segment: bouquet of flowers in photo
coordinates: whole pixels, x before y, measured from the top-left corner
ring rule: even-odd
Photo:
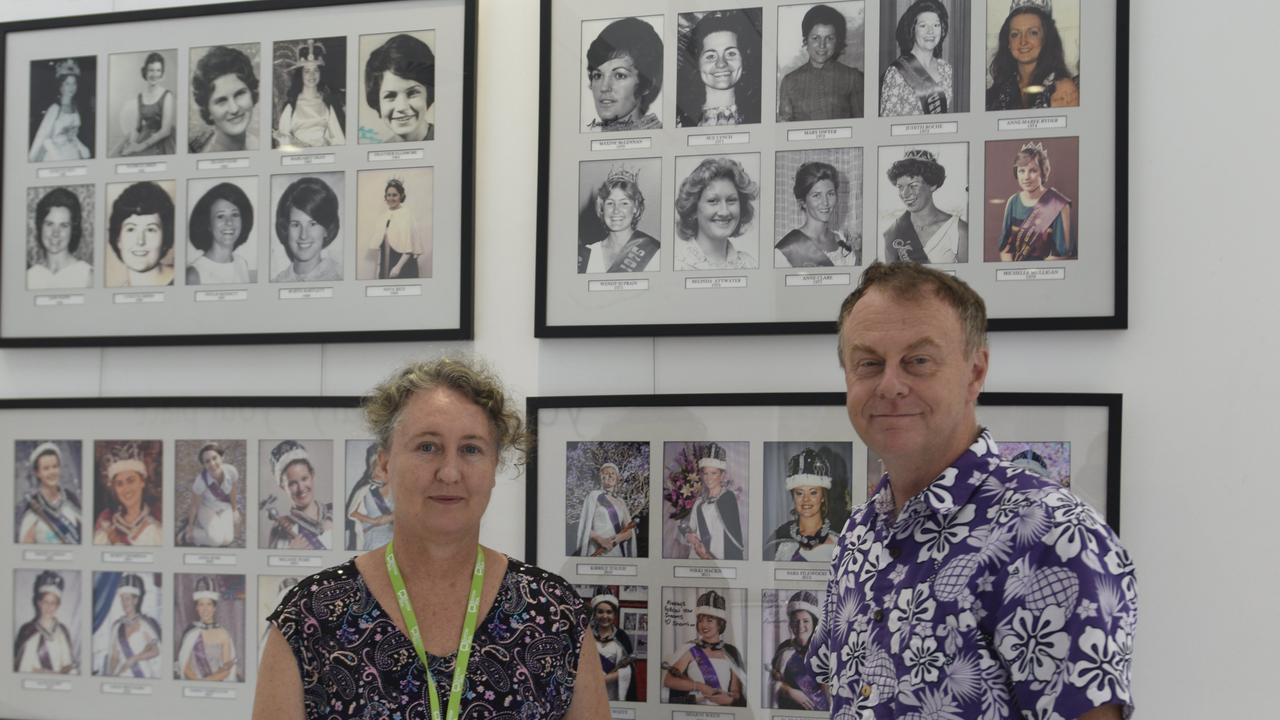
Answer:
[[[674,465],[669,469],[663,495],[664,500],[671,509],[670,519],[682,520],[688,516],[697,497],[701,494],[702,486],[698,470],[698,459],[705,454],[706,446],[701,443],[688,443],[678,454]]]

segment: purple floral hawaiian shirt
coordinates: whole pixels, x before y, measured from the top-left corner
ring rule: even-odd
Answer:
[[[894,518],[892,495],[885,477],[871,500],[851,516],[838,541],[822,621],[807,658],[817,677],[831,688],[835,719],[994,720],[1004,718],[1072,720],[1099,705],[1119,703],[1127,717],[1132,711],[1130,668],[1137,613],[1134,565],[1116,537],[1092,508],[1057,484],[1001,460],[992,437],[984,430],[972,446]]]

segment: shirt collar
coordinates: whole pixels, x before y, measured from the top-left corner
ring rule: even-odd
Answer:
[[[905,503],[898,519],[915,515],[926,510],[942,515],[947,515],[964,506],[983,479],[1001,462],[998,446],[986,428],[982,428],[974,442],[926,488]],[[894,503],[887,472],[882,477],[874,495],[874,503],[877,513],[892,518]]]

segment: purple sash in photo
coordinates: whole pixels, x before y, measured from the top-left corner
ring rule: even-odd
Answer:
[[[695,645],[690,648],[690,653],[692,657],[697,664],[702,675],[704,683],[715,690],[721,690],[720,681],[710,659],[702,648]]]
[[[50,528],[59,538],[63,544],[78,544],[80,540],[79,529],[69,523],[38,494],[28,501],[28,509]]]
[[[122,654],[125,660],[131,659],[134,655],[129,644],[126,626],[128,624],[122,621],[118,627],[117,636],[117,640]],[[147,677],[138,663],[131,664],[131,673],[134,677],[141,678]]]
[[[312,521],[304,515],[295,510],[290,513],[295,522],[298,535],[304,539],[312,550],[322,550],[327,549],[317,533],[310,528]]]
[[[375,504],[379,510],[380,514],[384,515],[388,515],[392,513],[392,509],[378,489],[375,487],[370,487],[369,494],[373,499]]]
[[[947,101],[944,87],[938,84],[914,55],[902,55],[890,65],[895,68],[901,73],[905,81],[915,93],[923,114],[941,114],[947,112]]]
[[[213,674],[206,652],[202,630],[197,628],[193,631],[199,634],[192,650],[192,659],[194,662],[200,678],[206,678]]]
[[[206,486],[212,496],[221,502],[231,504],[231,499],[228,493],[222,489],[221,484],[213,479],[207,471],[202,471],[202,476]]]
[[[784,670],[784,678],[803,693],[813,704],[813,710],[829,710],[828,700],[805,663],[805,652],[801,650],[792,655],[788,661]]]
[[[38,639],[37,650],[37,654],[41,668],[50,671],[54,670],[51,657],[48,651],[48,644],[42,631]]]
[[[606,495],[602,493],[597,498],[597,502],[607,513],[615,535],[621,532],[624,526],[620,519],[617,510],[609,500]],[[620,545],[623,556],[628,557],[631,555],[630,550],[630,541],[626,541]]]

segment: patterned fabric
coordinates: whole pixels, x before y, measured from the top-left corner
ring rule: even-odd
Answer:
[[[821,68],[816,68],[809,62],[787,74],[782,81],[779,93],[779,105],[777,118],[779,122],[861,118],[863,114],[864,76],[861,71],[833,60],[827,63]]]
[[[736,248],[731,240],[729,242],[724,262],[717,262],[708,258],[698,246],[696,240],[679,240],[675,246],[675,270],[742,269],[756,269],[759,265],[753,256]]]
[[[1130,664],[1137,617],[1135,569],[1126,551],[1095,511],[1061,486],[1001,460],[995,441],[984,430],[972,446],[924,491],[907,501],[895,519],[888,477],[883,478],[874,497],[852,515],[838,543],[821,624],[810,647],[809,662],[817,677],[833,689],[833,718],[1072,719],[1099,705],[1122,704],[1127,717],[1132,711]]]
[[[880,100],[880,117],[912,116],[924,114],[919,98],[903,76],[896,68],[890,67],[885,72],[882,82]],[[936,83],[942,87],[945,94],[948,111],[954,111],[953,69],[949,62],[943,59],[937,59],[939,73]]]
[[[409,638],[398,630],[357,572],[354,559],[304,579],[288,593],[269,618],[287,640],[300,666],[307,718],[331,720],[350,718],[428,718],[431,710],[425,675]],[[492,607],[477,627],[461,703],[462,719],[560,718],[567,712],[572,699],[579,653],[588,621],[582,601],[562,578],[511,559]],[[447,703],[457,653],[444,657],[428,656],[442,704]]]

